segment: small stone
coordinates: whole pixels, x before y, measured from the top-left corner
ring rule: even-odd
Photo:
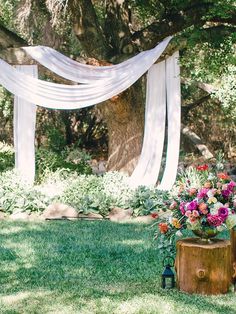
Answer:
[[[93,218],[96,219],[103,219],[103,216],[97,213],[88,213],[87,217],[93,219]]]
[[[4,212],[0,212],[0,220],[6,219],[5,218],[5,213]]]
[[[61,218],[65,217],[74,218],[78,217],[78,213],[76,209],[72,207],[65,204],[59,203],[54,203],[52,204],[51,204],[43,211],[42,216],[44,219],[51,218]]]
[[[16,220],[29,220],[29,214],[28,214],[25,212],[21,212],[17,213],[14,213],[9,216],[11,218],[9,219]]]
[[[133,221],[140,223],[149,224],[154,222],[156,220],[154,219],[153,219],[151,215],[147,215],[145,216],[140,216],[133,218]]]
[[[109,217],[111,221],[123,221],[130,220],[132,215],[133,211],[132,209],[125,209],[116,207],[114,208],[113,208],[109,214]]]

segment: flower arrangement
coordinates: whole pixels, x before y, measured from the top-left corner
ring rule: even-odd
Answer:
[[[205,238],[215,236],[217,233],[226,229],[230,229],[236,226],[236,183],[231,179],[227,173],[222,172],[214,173],[210,171],[208,165],[202,165],[193,170],[197,173],[203,185],[197,187],[191,186],[191,178],[188,179],[180,184],[176,195],[166,203],[163,215],[159,216],[157,223],[158,227],[155,235],[160,241],[159,248],[171,251],[171,247],[176,236],[182,236],[184,230],[187,229],[191,230],[196,234]]]

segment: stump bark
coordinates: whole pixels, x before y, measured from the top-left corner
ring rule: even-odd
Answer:
[[[179,290],[190,293],[194,293],[208,295],[214,295],[227,293],[229,289],[232,278],[231,246],[230,241],[226,240],[215,240],[210,243],[200,243],[198,238],[189,238],[187,239],[177,241],[176,271],[177,275],[177,286]]]
[[[232,281],[234,285],[234,290],[236,293],[236,231],[235,229],[231,229],[231,247],[232,257],[233,273],[233,277]]]

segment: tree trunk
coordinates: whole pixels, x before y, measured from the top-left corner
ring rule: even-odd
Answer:
[[[199,240],[195,238],[189,239],[179,240],[177,244],[176,271],[177,269],[177,285],[179,290],[190,293],[195,293],[209,295],[214,295],[226,293],[228,292],[232,277],[231,248],[230,241],[226,240],[217,240],[210,244],[204,244],[198,243]]]
[[[143,100],[140,82],[139,81],[136,85],[120,95],[112,98],[108,103],[98,107],[107,125],[109,141],[108,151],[109,155],[107,169],[110,170],[118,170],[126,173],[131,174],[137,162],[141,149],[143,135],[144,121],[144,111]]]

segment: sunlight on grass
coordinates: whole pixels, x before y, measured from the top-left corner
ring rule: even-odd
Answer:
[[[26,314],[30,313],[39,314],[64,314],[114,314],[209,314],[235,314],[236,302],[236,295],[232,292],[224,296],[208,297],[184,294],[175,289],[171,290],[164,290],[160,288],[160,277],[163,267],[153,235],[152,230],[145,225],[137,224],[116,224],[109,221],[85,221],[69,222],[61,221],[44,223],[40,222],[17,222],[1,221],[0,230],[5,231],[1,234],[0,257],[0,313],[6,314],[15,313]]]
[[[140,244],[142,245],[146,242],[143,240],[127,240],[129,239],[120,241],[121,244],[124,244],[130,246],[136,245],[140,245]]]
[[[8,229],[4,228],[6,229],[1,229],[0,231],[0,235],[7,235],[20,232],[24,230],[24,228],[23,227],[15,226],[11,226],[13,227],[9,227]]]

